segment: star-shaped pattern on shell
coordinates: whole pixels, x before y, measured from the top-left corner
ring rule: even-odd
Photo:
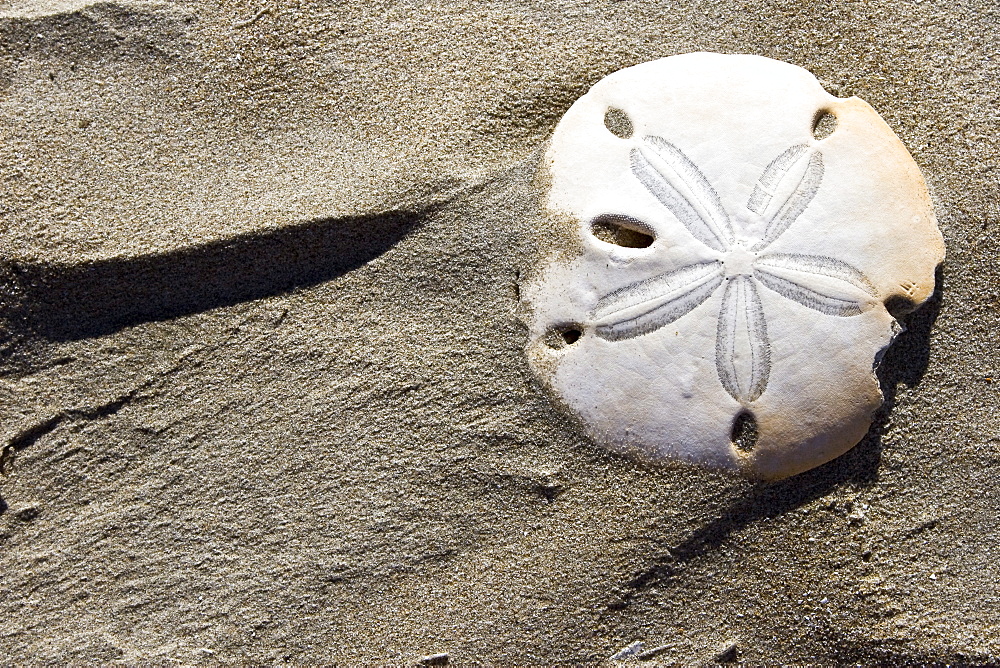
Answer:
[[[901,327],[893,315],[925,303],[935,291],[935,272],[945,250],[925,181],[904,145],[872,107],[859,98],[834,97],[805,69],[759,56],[692,53],[642,63],[608,75],[575,101],[555,127],[532,184],[546,189],[537,244],[546,257],[519,288],[528,335],[525,351],[531,368],[555,402],[595,444],[649,462],[682,461],[771,481],[793,475],[835,459],[862,440],[884,398],[875,371]]]
[[[646,136],[630,154],[631,172],[645,187],[715,258],[628,284],[600,298],[591,313],[596,336],[614,342],[649,334],[699,307],[718,290],[724,290],[718,320],[715,355],[719,379],[730,396],[746,405],[756,400],[766,391],[771,368],[767,321],[782,314],[764,312],[759,290],[771,290],[791,301],[789,308],[806,307],[833,317],[857,316],[877,303],[877,290],[861,271],[836,258],[820,255],[777,253],[768,250],[806,210],[821,185],[824,171],[822,152],[805,144],[794,145],[780,154],[764,169],[744,210],[730,216],[708,178],[678,147],[659,136]],[[756,217],[755,225],[741,224]],[[754,236],[749,230],[763,231]]]

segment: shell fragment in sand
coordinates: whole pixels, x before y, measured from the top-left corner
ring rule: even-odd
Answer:
[[[543,161],[549,186],[545,213],[574,223],[574,231],[524,290],[530,333],[528,355],[536,372],[562,405],[581,420],[591,438],[611,448],[654,460],[677,459],[776,480],[812,468],[843,454],[863,438],[883,398],[873,368],[900,328],[884,304],[902,298],[915,307],[930,298],[945,250],[923,178],[904,146],[875,111],[861,99],[831,97],[811,74],[796,66],[756,56],[697,53],[675,56],[625,69],[603,79],[571,107],[557,126]]]

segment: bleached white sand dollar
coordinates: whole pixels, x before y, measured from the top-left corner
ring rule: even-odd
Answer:
[[[671,57],[622,70],[604,78],[570,108],[556,128],[542,165],[548,176],[547,215],[574,222],[570,251],[557,254],[523,291],[530,310],[529,360],[549,389],[599,443],[649,459],[680,459],[770,480],[792,475],[829,461],[860,442],[883,398],[873,368],[900,328],[884,304],[900,297],[916,307],[933,294],[935,267],[943,260],[944,246],[921,173],[901,142],[867,102],[830,96],[809,72],[793,65],[756,56],[698,53]]]

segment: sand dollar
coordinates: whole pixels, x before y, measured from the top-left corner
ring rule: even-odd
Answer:
[[[558,124],[544,158],[547,215],[573,222],[565,245],[526,287],[532,365],[559,403],[578,418],[594,441],[648,459],[679,459],[771,480],[792,475],[829,461],[860,442],[883,398],[873,368],[901,329],[884,304],[902,298],[917,307],[933,293],[935,268],[943,260],[944,246],[921,173],[898,138],[867,102],[831,96],[807,70],[763,57],[698,53],[666,58],[622,70],[603,79],[573,105]]]

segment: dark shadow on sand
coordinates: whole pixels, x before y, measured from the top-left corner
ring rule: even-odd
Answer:
[[[145,322],[166,320],[284,293],[330,280],[363,265],[389,250],[432,212],[424,211],[394,211],[372,215],[316,220],[263,233],[251,234],[161,254],[70,264],[27,263],[0,259],[0,364],[7,373],[17,370],[19,354],[41,344],[99,337]]]

